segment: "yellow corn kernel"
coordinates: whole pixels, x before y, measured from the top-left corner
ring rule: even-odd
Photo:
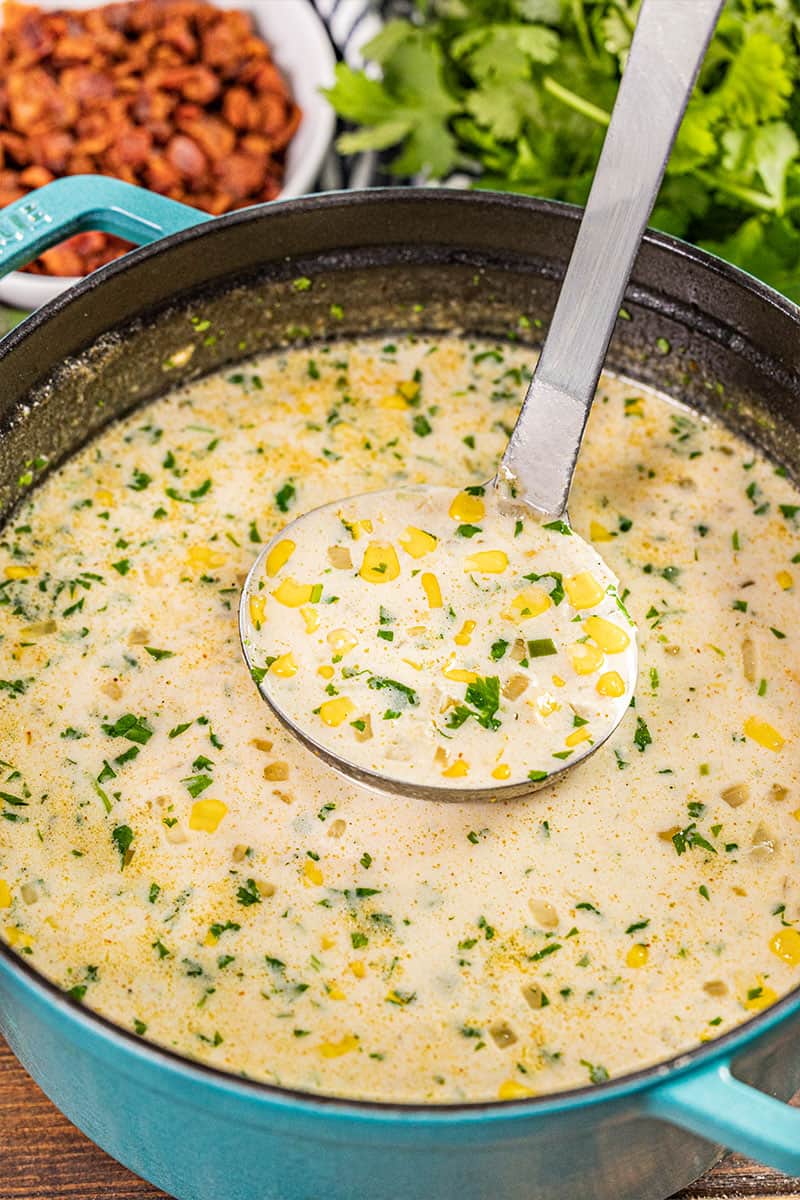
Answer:
[[[223,565],[226,561],[226,555],[203,545],[198,545],[189,548],[187,557],[188,565],[195,569],[215,568]]]
[[[520,592],[513,600],[508,609],[501,613],[504,619],[515,621],[526,620],[540,615],[552,606],[552,601],[548,592],[539,586],[533,585]]]
[[[791,813],[792,817],[800,823],[800,807]]]
[[[272,593],[273,597],[281,604],[287,607],[298,608],[305,604],[312,602],[316,586],[312,584],[299,584],[290,576],[286,576]]]
[[[276,658],[271,665],[269,669],[270,673],[281,678],[290,678],[297,673],[298,667],[291,651]]]
[[[434,574],[426,572],[421,575],[421,583],[425,593],[430,608],[435,608],[442,607],[442,597],[438,579]]]
[[[0,880],[0,908],[7,908],[11,906],[12,902],[12,894],[9,886],[5,880]]]
[[[305,886],[322,886],[323,882],[323,874],[321,869],[317,862],[309,858],[306,858],[303,867],[303,875]]]
[[[326,935],[322,935],[320,942],[321,948],[323,951],[331,948],[336,945],[336,939]]]
[[[509,560],[505,552],[498,550],[477,551],[464,559],[464,571],[469,572],[475,572],[487,574],[497,574],[502,573],[507,569]]]
[[[21,564],[17,566],[6,566],[6,576],[7,580],[29,580],[36,575],[36,570],[35,566],[25,566]]]
[[[256,627],[259,629],[265,618],[265,611],[266,597],[253,595],[251,594],[249,598],[249,612],[251,620]]]
[[[347,696],[338,696],[322,703],[319,710],[320,719],[329,727],[338,727],[355,712],[355,704]]]
[[[341,1001],[346,999],[346,994],[335,981],[326,986],[326,994],[329,999],[336,1001]]]
[[[553,685],[557,687],[565,687],[565,680],[561,676],[554,674],[551,678]]]
[[[25,933],[17,927],[11,926],[5,926],[4,933],[7,941],[10,947],[23,950],[30,949],[33,945],[33,937]]]
[[[452,519],[461,523],[471,523],[482,519],[485,514],[485,505],[481,497],[472,495],[465,491],[461,491],[455,496],[449,508],[449,515]]]
[[[543,717],[548,717],[553,713],[558,711],[562,708],[562,704],[550,696],[544,694],[537,697],[536,701],[529,701],[531,706],[535,706]]]
[[[342,628],[338,628],[327,635],[326,640],[336,655],[343,656],[352,650],[357,644],[357,639],[346,629]]]
[[[448,767],[442,771],[442,775],[447,778],[461,778],[467,776],[469,772],[469,765],[463,759],[458,759]]]
[[[220,823],[228,811],[227,807],[222,801],[210,798],[206,798],[193,803],[189,820],[189,829],[211,833],[215,832]]]
[[[510,777],[511,771],[510,766],[506,763],[500,763],[492,770],[492,777],[498,780],[506,780]]]
[[[434,535],[413,526],[409,526],[398,540],[401,547],[414,559],[418,559],[434,551],[438,544],[438,540]]]
[[[36,567],[29,565],[10,565],[5,568],[5,575],[8,580],[21,580],[30,578],[36,576]]]
[[[642,944],[633,944],[630,948],[626,956],[626,964],[632,968],[638,968],[643,967],[647,963],[649,956],[649,951],[647,946]]]
[[[745,735],[756,741],[763,747],[777,752],[782,748],[785,739],[774,727],[764,720],[755,716],[751,716],[744,722],[744,731]]]
[[[590,526],[590,540],[594,542],[605,542],[613,540],[613,534],[603,525],[595,521],[591,521]]]
[[[108,507],[114,506],[114,497],[112,492],[107,489],[101,489],[96,490],[94,494],[94,500],[99,504]]]
[[[777,993],[771,988],[765,985],[763,977],[759,975],[756,979],[756,986],[747,990],[744,996],[740,998],[744,1008],[749,1011],[760,1011],[775,1003],[778,998]]]
[[[271,548],[266,558],[265,569],[267,576],[274,577],[287,562],[294,552],[296,548],[295,542],[290,539],[282,539]]]
[[[589,616],[583,623],[583,629],[604,652],[609,654],[620,653],[630,645],[630,638],[626,631],[614,623],[598,616]]]
[[[364,963],[358,959],[349,963],[348,966],[353,975],[357,978],[361,979],[365,977],[366,973],[366,968]]]
[[[407,400],[398,392],[385,396],[381,402],[381,407],[385,409],[396,410],[405,410],[410,407]]]
[[[322,665],[317,670],[317,675],[325,679],[331,679],[334,675],[334,668],[329,665]]]
[[[204,946],[211,947],[215,946],[218,942],[218,938],[210,929],[207,933],[203,943]]]
[[[319,615],[317,609],[310,605],[305,605],[300,607],[300,614],[303,619],[306,633],[311,633],[315,631],[319,623]]]
[[[776,580],[779,586],[783,590],[788,590],[792,588],[794,582],[792,574],[786,570],[781,570],[776,575]]]
[[[604,659],[603,653],[599,648],[587,643],[576,642],[566,648],[572,667],[576,674],[582,675],[591,674],[602,666]]]
[[[636,398],[626,399],[624,403],[625,417],[644,417],[644,400],[641,396]]]
[[[623,680],[617,671],[608,671],[599,677],[596,687],[596,691],[603,696],[615,698],[621,697],[625,691],[625,685]]]
[[[568,578],[564,584],[567,597],[572,607],[579,610],[594,607],[603,599],[605,593],[602,587],[591,572],[585,571]]]
[[[469,670],[457,668],[449,669],[445,668],[442,673],[449,680],[468,684],[476,681],[480,677],[474,672]]]
[[[400,394],[408,401],[413,401],[418,398],[420,391],[420,383],[415,380],[407,380],[399,383],[397,389]]]
[[[535,1091],[515,1080],[511,1079],[503,1082],[498,1089],[498,1099],[502,1101],[510,1101],[522,1099],[535,1095]]]
[[[590,740],[591,734],[588,726],[581,726],[569,734],[565,740],[565,746],[571,748],[580,744],[585,741]]]
[[[454,640],[457,645],[468,645],[471,640],[471,635],[476,627],[476,622],[472,620],[466,620],[463,624],[460,631],[455,635]]]
[[[373,525],[371,519],[368,518],[351,521],[347,520],[339,511],[338,516],[354,540],[358,541],[363,534],[373,532]]]
[[[800,932],[794,928],[784,928],[774,935],[769,944],[771,951],[778,957],[791,966],[800,966]]]
[[[358,1048],[358,1038],[353,1035],[346,1035],[338,1042],[324,1042],[318,1045],[317,1049],[321,1056],[325,1058],[335,1058],[346,1054]]]
[[[365,581],[376,584],[386,583],[397,578],[400,573],[400,567],[396,552],[390,543],[370,542],[366,548],[359,573]]]

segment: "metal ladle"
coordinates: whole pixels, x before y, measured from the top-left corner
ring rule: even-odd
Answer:
[[[633,264],[662,180],[669,154],[724,0],[643,0],[628,59],[583,217],[549,330],[517,421],[491,486],[543,522],[567,520],[567,505],[580,447],[603,363]],[[600,747],[622,719],[633,691],[635,676],[635,636],[631,638],[634,659],[627,690],[614,722],[592,743],[584,743],[567,765],[561,763],[542,779],[515,779],[501,785],[456,787],[421,784],[391,775],[391,763],[383,770],[367,769],[335,751],[285,712],[268,673],[260,671],[255,656],[256,639],[249,599],[263,591],[265,561],[276,543],[291,531],[296,542],[316,546],[322,563],[326,543],[313,526],[331,506],[327,505],[301,516],[266,545],[249,571],[240,600],[239,623],[244,656],[263,696],[284,724],[306,745],[336,769],[362,783],[388,791],[440,799],[516,798],[552,782]],[[592,548],[599,569],[608,576],[608,568]],[[587,546],[575,535],[566,542]]]

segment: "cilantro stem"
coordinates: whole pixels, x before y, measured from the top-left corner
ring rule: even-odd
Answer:
[[[542,81],[543,88],[552,96],[577,112],[603,126],[608,126],[611,116],[604,110],[560,84],[550,76],[545,76]]]

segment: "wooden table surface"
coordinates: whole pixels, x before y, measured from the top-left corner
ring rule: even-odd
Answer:
[[[0,1200],[167,1200],[166,1195],[138,1178],[93,1145],[63,1117],[36,1086],[0,1038]],[[785,1200],[800,1200],[800,1178],[793,1181],[738,1157],[730,1157],[690,1188],[680,1194],[681,1200],[732,1200],[743,1196],[751,1200],[781,1197]]]

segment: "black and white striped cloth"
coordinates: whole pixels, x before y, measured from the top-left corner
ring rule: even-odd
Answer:
[[[362,49],[380,30],[385,22],[398,6],[395,0],[311,0],[326,26],[338,59],[355,68],[363,65]],[[325,190],[348,188],[362,188],[379,181],[379,161],[376,153],[367,153],[351,157],[339,156],[333,148],[327,158],[320,177],[319,186]]]

